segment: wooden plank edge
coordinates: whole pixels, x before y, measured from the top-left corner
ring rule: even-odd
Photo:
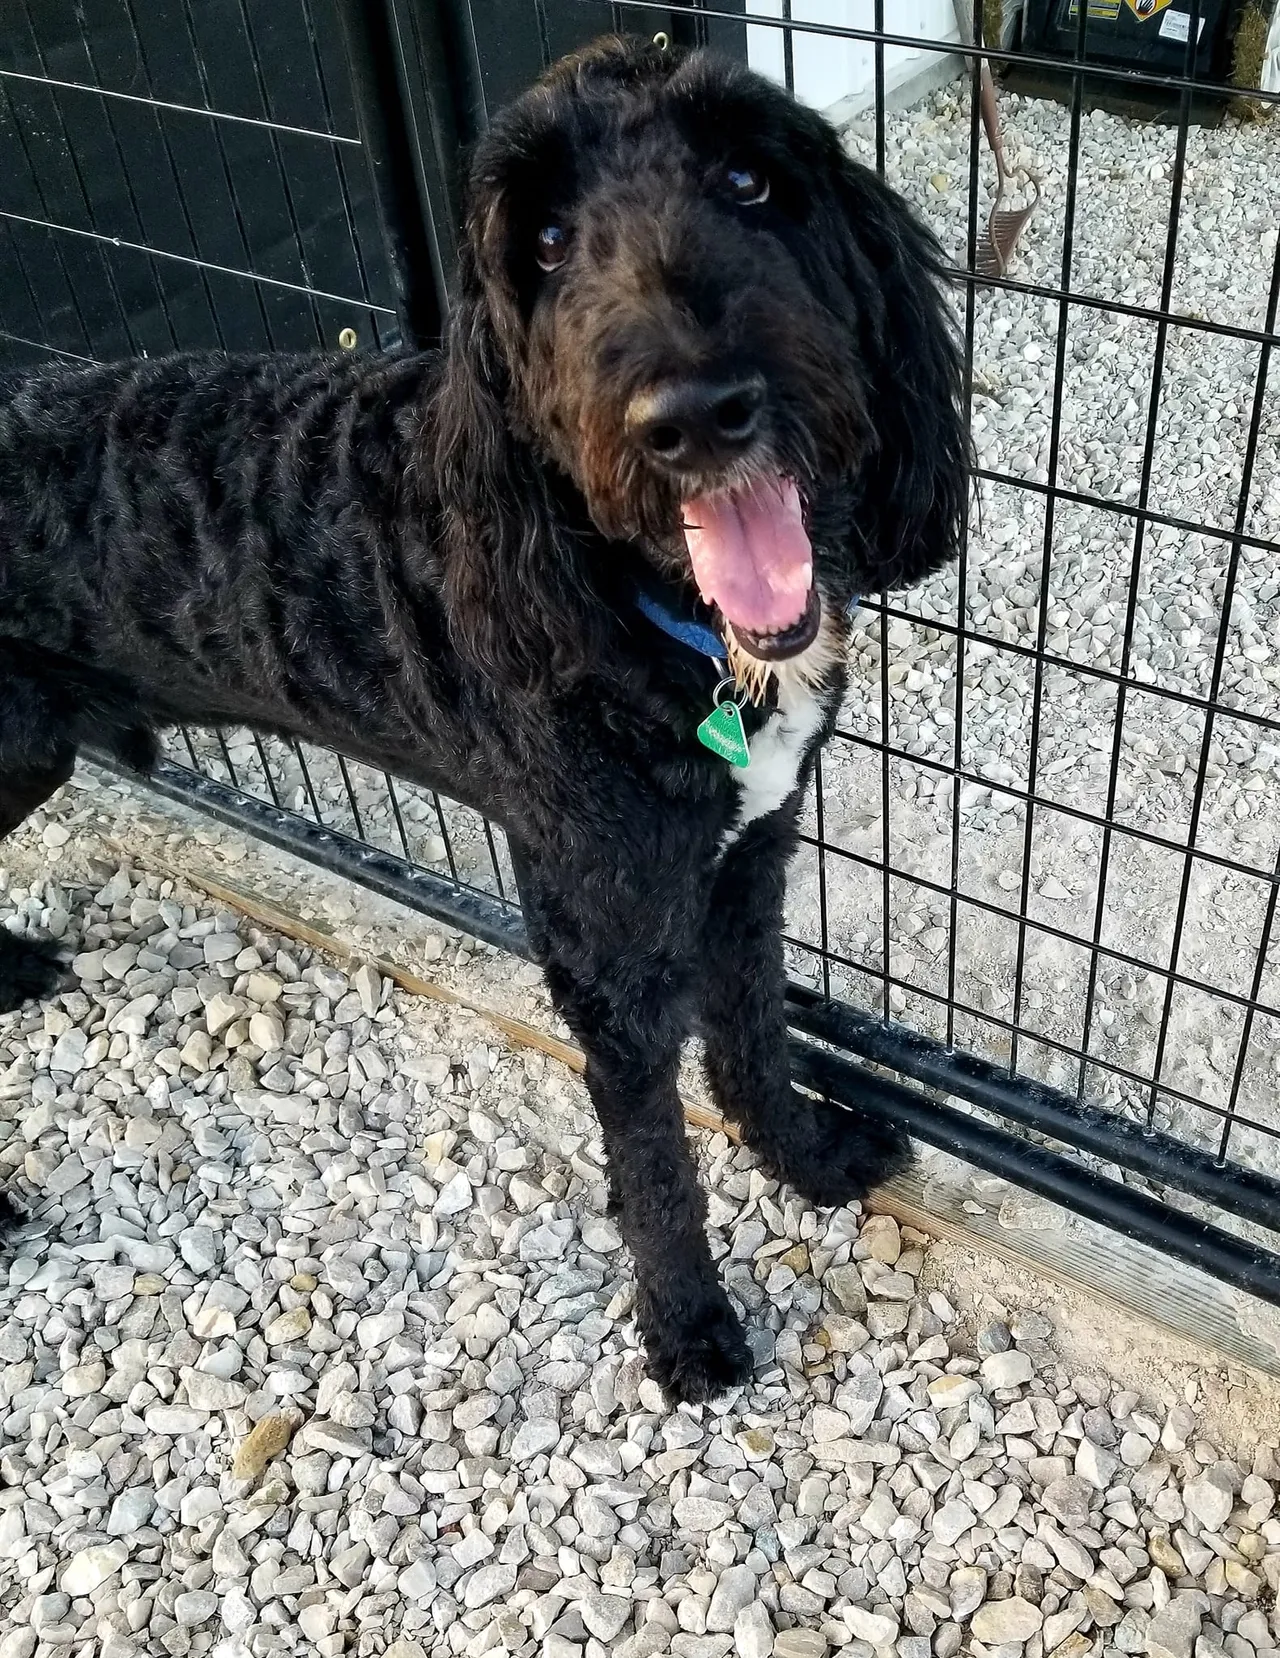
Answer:
[[[871,1206],[891,1214],[902,1223],[997,1259],[1171,1334],[1198,1352],[1271,1376],[1280,1378],[1280,1354],[1240,1326],[1232,1291],[1198,1270],[1167,1258],[1149,1247],[1086,1221],[1060,1231],[1007,1231],[991,1211],[972,1216],[962,1209],[964,1194],[957,1192],[951,1204],[945,1191],[913,1169],[873,1196]]]
[[[866,1206],[924,1234],[997,1259],[1171,1333],[1191,1346],[1272,1376],[1280,1376],[1280,1356],[1241,1329],[1225,1290],[1205,1275],[1161,1257],[1155,1251],[1091,1227],[1088,1241],[1052,1231],[1002,1234],[998,1221],[987,1215],[980,1224],[957,1205],[943,1214],[919,1175],[909,1170],[869,1196]],[[579,1048],[380,956],[357,950],[336,934],[305,919],[251,889],[232,884],[199,867],[177,864],[150,850],[139,852],[109,841],[112,852],[168,878],[187,883],[266,928],[348,963],[366,963],[407,992],[469,1013],[491,1024],[516,1047],[539,1052],[582,1075],[586,1059]],[[690,1125],[741,1142],[736,1128],[713,1109],[686,1100],[683,1114]]]

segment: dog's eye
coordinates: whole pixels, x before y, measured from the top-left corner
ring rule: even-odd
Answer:
[[[730,192],[740,205],[758,205],[765,202],[769,195],[769,180],[760,170],[734,165],[727,170],[726,179]]]
[[[557,269],[563,265],[568,258],[569,248],[569,234],[559,225],[550,225],[542,228],[537,235],[537,262],[542,269],[549,272]]]

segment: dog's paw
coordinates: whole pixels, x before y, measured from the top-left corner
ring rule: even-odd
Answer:
[[[7,1192],[0,1191],[0,1260],[3,1260],[9,1246],[20,1229],[28,1218],[25,1212]]]
[[[65,969],[58,947],[52,942],[19,937],[0,929],[0,1014],[15,1010],[28,1001],[45,997],[55,990],[64,977]]]
[[[774,1174],[818,1207],[839,1207],[859,1200],[909,1165],[912,1153],[908,1136],[891,1121],[792,1092],[792,1109],[782,1131],[763,1141],[748,1136],[748,1141]]]
[[[678,1317],[653,1306],[641,1313],[639,1321],[649,1375],[658,1383],[669,1405],[705,1403],[749,1382],[754,1361],[739,1322],[725,1298],[721,1297],[684,1308]]]

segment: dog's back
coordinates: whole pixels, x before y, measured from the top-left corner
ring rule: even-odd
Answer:
[[[285,724],[291,697],[314,692],[330,664],[344,664],[355,677],[385,668],[376,645],[384,633],[378,574],[401,554],[395,544],[408,489],[428,485],[414,507],[422,579],[430,584],[429,476],[411,453],[415,410],[431,390],[431,358],[237,357],[207,354],[104,367],[57,368],[9,378],[0,397],[0,640],[17,641],[143,683],[159,714],[268,718],[274,689]]]

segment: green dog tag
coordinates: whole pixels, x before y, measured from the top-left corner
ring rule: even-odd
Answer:
[[[718,704],[697,728],[697,739],[709,750],[735,767],[744,768],[750,764],[750,755],[740,710],[736,703],[731,700]]]

